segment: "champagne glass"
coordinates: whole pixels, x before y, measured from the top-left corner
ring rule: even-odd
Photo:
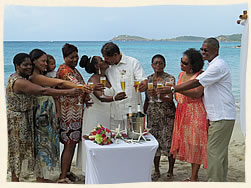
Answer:
[[[105,88],[106,85],[106,77],[104,76],[100,76],[100,83],[104,85]],[[102,90],[102,95],[99,97],[104,98],[105,96],[103,92]]]
[[[165,84],[165,86],[170,86],[170,87],[174,85],[174,79],[172,78],[168,78]]]
[[[165,84],[165,86],[169,86],[170,87],[174,85],[174,79],[172,78],[168,78]],[[165,97],[166,98],[170,98],[167,94]]]
[[[123,78],[122,77],[120,81],[121,85],[121,89],[125,92],[125,79]]]
[[[134,80],[134,83],[135,91],[138,92],[139,84],[139,80]]]
[[[152,90],[153,88],[153,83],[152,82],[148,82],[148,90]],[[149,103],[153,103],[154,102],[152,98],[152,96],[150,96],[150,98]]]
[[[161,81],[157,81],[157,88],[159,88],[163,87],[163,85]],[[160,94],[158,94],[157,98],[158,96],[157,102],[162,102],[162,100],[160,98]]]
[[[78,99],[78,103],[75,105],[81,106],[83,104],[80,103],[81,97],[79,94]],[[83,84],[79,84],[81,83],[77,84],[77,88],[82,89],[83,89]]]

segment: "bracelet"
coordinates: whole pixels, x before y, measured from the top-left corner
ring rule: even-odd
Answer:
[[[170,88],[172,93],[174,94],[175,93],[175,89],[172,85],[171,88]]]
[[[115,96],[117,95],[115,95],[112,97],[113,101],[116,101]]]

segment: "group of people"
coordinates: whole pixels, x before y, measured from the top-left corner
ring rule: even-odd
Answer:
[[[151,175],[154,182],[161,176],[159,168],[161,153],[168,156],[169,164],[168,177],[172,179],[175,159],[191,163],[192,173],[185,181],[198,181],[198,172],[201,165],[208,170],[208,181],[226,181],[228,165],[227,160],[228,156],[227,151],[235,119],[235,106],[232,91],[230,72],[225,62],[219,56],[219,42],[214,38],[208,38],[202,44],[201,52],[192,48],[185,51],[180,63],[181,71],[176,85],[174,76],[163,71],[166,65],[165,58],[159,54],[153,56],[151,63],[154,73],[146,77],[143,68],[137,59],[124,55],[116,44],[109,42],[103,45],[101,52],[104,60],[99,56],[91,56],[83,55],[78,65],[88,73],[92,75],[86,84],[76,67],[79,59],[77,46],[66,43],[62,48],[64,63],[55,71],[55,58],[39,49],[32,50],[29,54],[23,53],[17,54],[13,60],[16,72],[9,77],[6,89],[8,136],[8,169],[11,173],[11,181],[19,181],[23,162],[28,161],[27,169],[33,171],[38,182],[55,182],[50,179],[50,173],[60,168],[61,172],[57,181],[59,183],[69,183],[78,179],[76,175],[70,171],[76,145],[78,144],[77,164],[85,175],[85,147],[81,139],[83,135],[87,135],[99,123],[110,129],[115,129],[119,124],[124,126],[124,118],[128,111],[129,106],[132,106],[132,112],[137,112],[137,105],[141,104],[141,109],[147,116],[147,124],[151,134],[158,140],[159,146],[154,158],[155,172]],[[60,162],[59,141],[64,145],[61,157],[61,166]],[[120,80],[122,76],[126,83],[126,88],[122,90]],[[207,70],[203,72],[204,60],[208,60],[209,64]],[[146,95],[144,105],[140,97],[143,91]],[[135,90],[134,80],[139,81],[138,90]],[[158,83],[163,83],[163,87],[157,87]],[[101,79],[105,79],[104,84],[99,83]],[[174,102],[174,96],[177,102],[177,108]]]

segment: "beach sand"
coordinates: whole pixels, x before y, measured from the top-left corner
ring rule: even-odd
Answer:
[[[229,161],[228,178],[228,182],[245,182],[245,137],[242,135],[240,125],[239,116],[239,112],[234,128],[229,147]],[[183,182],[186,178],[190,177],[191,171],[191,164],[177,160],[176,160],[174,168],[174,175],[171,179],[167,178],[168,162],[168,158],[162,155],[160,165],[161,176],[157,182]],[[81,169],[76,167],[76,159],[77,153],[75,153],[72,165],[72,170],[70,170],[80,177],[80,181],[73,183],[76,184],[84,184],[84,177],[81,173]],[[199,182],[207,182],[207,174],[206,170],[201,166],[199,173]],[[24,175],[26,176],[21,176],[20,180],[26,182],[35,182],[35,177],[32,175]],[[51,179],[56,181],[59,177],[59,173],[56,173],[51,176]],[[8,173],[7,181],[10,181],[10,177]],[[154,173],[154,166],[152,171]]]

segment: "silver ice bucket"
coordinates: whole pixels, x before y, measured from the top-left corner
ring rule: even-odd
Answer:
[[[127,114],[127,132],[128,138],[134,139],[138,139],[140,131],[140,126],[143,133],[144,132],[145,126],[145,115],[141,113],[140,115],[137,113],[132,113],[131,115]]]

